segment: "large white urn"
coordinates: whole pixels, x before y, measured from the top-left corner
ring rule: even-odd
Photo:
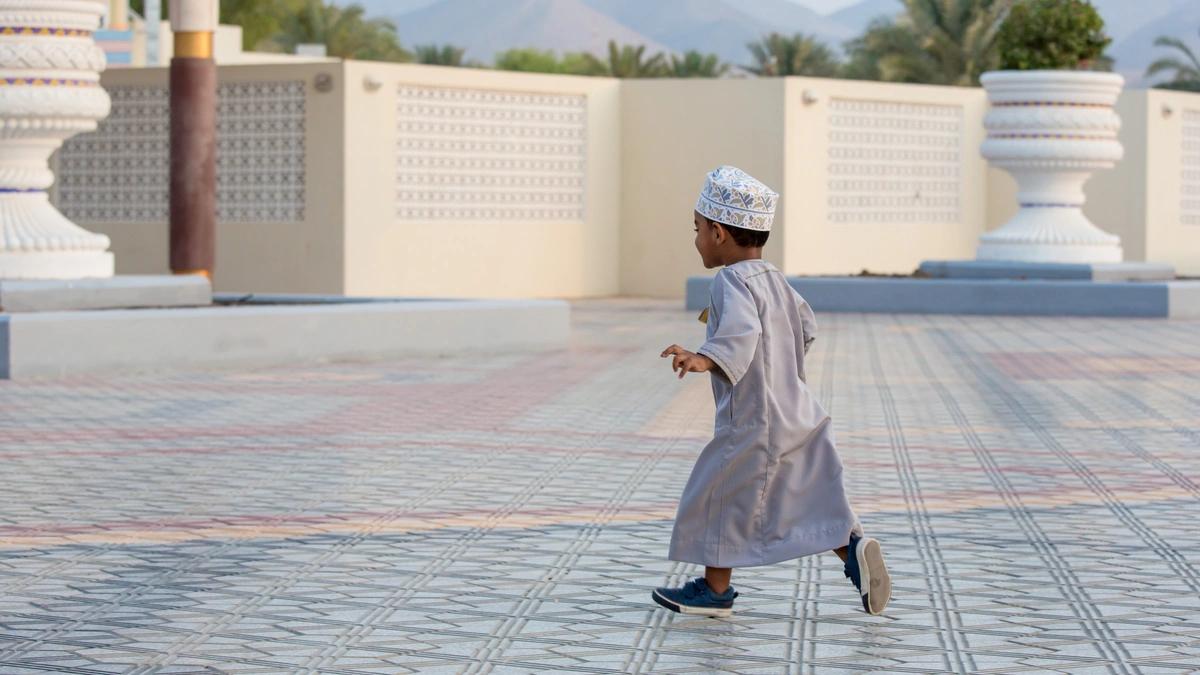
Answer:
[[[108,237],[88,232],[68,220],[50,203],[47,191],[55,179],[48,165],[49,156],[70,136],[96,129],[97,122],[109,115],[110,99],[99,83],[99,74],[105,67],[105,56],[92,38],[109,4],[104,0],[0,0],[0,279],[68,279],[90,277],[112,277],[114,264]]]
[[[1013,176],[1018,184],[1019,210],[1013,218],[996,230],[981,236],[976,258],[984,260],[1062,263],[1097,263],[1122,261],[1121,239],[1096,227],[1081,211],[1085,201],[1083,186],[1094,171],[1113,167],[1124,155],[1118,139],[1120,120],[1113,107],[1125,82],[1121,76],[1110,73],[1074,71],[996,71],[983,74],[981,80],[992,106],[985,118],[987,137],[981,148],[984,157]]]

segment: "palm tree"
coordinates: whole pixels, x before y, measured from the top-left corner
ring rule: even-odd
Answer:
[[[288,16],[293,15],[302,10],[306,0],[225,0],[220,3],[220,23],[236,25],[242,27],[243,48],[247,50],[260,50],[274,51],[282,49],[276,40]],[[164,2],[163,6],[165,19],[168,3]]]
[[[814,37],[798,34],[788,37],[775,32],[758,41],[747,45],[756,63],[752,66],[747,66],[748,70],[760,76],[784,76],[799,75],[821,77],[833,76],[839,71],[839,64],[833,51]]]
[[[719,78],[725,76],[730,69],[730,65],[722,62],[716,54],[703,54],[694,50],[689,50],[681,57],[673,54],[670,58],[670,74],[677,78]]]
[[[661,53],[656,54],[648,59],[644,57],[646,46],[642,45],[635,46],[625,45],[619,47],[615,41],[610,41],[608,45],[608,74],[613,77],[620,78],[639,78],[662,77],[667,73],[666,57]]]
[[[365,11],[360,5],[340,7],[325,4],[322,0],[305,0],[302,9],[288,17],[277,40],[286,51],[293,51],[296,45],[310,43],[326,45],[328,54],[336,57],[383,61],[410,61],[413,56],[400,46],[394,24],[384,19],[364,19]]]
[[[1154,41],[1156,46],[1171,48],[1179,52],[1180,56],[1172,56],[1159,59],[1152,63],[1147,69],[1146,76],[1151,77],[1164,72],[1173,72],[1172,80],[1155,85],[1160,88],[1174,89],[1200,92],[1200,59],[1194,51],[1180,39],[1168,36],[1161,36]]]
[[[567,53],[560,59],[553,50],[539,50],[535,48],[514,48],[497,54],[495,61],[495,68],[501,70],[580,75],[608,75],[608,66],[594,55],[586,53]]]
[[[450,45],[421,45],[414,48],[415,61],[420,64],[461,67],[465,65],[464,58],[466,49]]]
[[[842,71],[843,76],[854,79],[920,83],[942,82],[936,63],[921,47],[921,40],[911,28],[889,19],[876,19],[864,34],[846,43],[845,48],[849,58]]]
[[[573,52],[564,54],[560,64],[559,72],[566,74],[592,76],[605,76],[609,74],[609,68],[604,62],[591,53],[583,52]]]
[[[499,70],[524,72],[557,73],[561,72],[561,64],[555,52],[551,50],[544,51],[533,48],[512,48],[496,55],[494,62],[494,67]]]
[[[1015,0],[904,0],[904,13],[894,20],[880,20],[873,23],[865,34],[847,44],[847,50],[852,56],[844,74],[853,78],[955,85],[977,84],[980,75],[997,64],[996,38],[1000,23]]]

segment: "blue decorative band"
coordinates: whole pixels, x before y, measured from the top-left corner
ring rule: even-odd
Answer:
[[[1082,208],[1084,204],[1080,203],[1020,203],[1020,207],[1025,208]]]
[[[43,189],[29,189],[7,188],[0,188],[0,194],[5,193],[44,193],[47,191]]]
[[[27,35],[61,37],[89,37],[94,34],[90,31],[77,29],[46,27],[16,26],[0,26],[0,35],[7,36],[18,35],[23,36]]]
[[[0,86],[39,86],[78,87],[98,87],[98,82],[89,80],[77,79],[43,78],[30,78],[6,77],[0,79]]]

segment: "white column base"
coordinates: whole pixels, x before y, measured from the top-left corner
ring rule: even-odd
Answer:
[[[23,280],[109,278],[114,275],[115,267],[114,255],[110,252],[92,251],[63,251],[55,252],[0,253],[0,279]]]
[[[1106,263],[1121,262],[1123,258],[1123,249],[1119,246],[1099,246],[986,243],[979,244],[976,260],[1012,262],[1051,263]]]
[[[52,205],[44,192],[0,194],[0,279],[71,279],[112,277],[114,273],[113,254],[107,251],[110,243],[108,236],[89,232],[71,222]]]
[[[1015,217],[999,229],[981,236],[976,258],[980,260],[1040,263],[1110,263],[1123,261],[1123,250],[1118,236],[1104,232],[1089,221],[1079,208],[1022,207]]]

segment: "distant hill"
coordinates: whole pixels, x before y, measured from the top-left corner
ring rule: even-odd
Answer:
[[[1193,51],[1200,52],[1200,0],[1182,0],[1174,9],[1129,34],[1108,51],[1116,60],[1115,70],[1125,76],[1127,81],[1134,86],[1148,86],[1153,83],[1143,77],[1147,67],[1156,59],[1177,53],[1176,51],[1153,46],[1154,40],[1163,35],[1179,38],[1192,47]],[[1161,76],[1154,81],[1162,80]]]
[[[1114,41],[1114,46],[1123,41],[1141,28],[1182,8],[1184,4],[1193,4],[1200,5],[1200,0],[1092,0],[1104,19],[1106,31]]]
[[[803,33],[816,36],[834,46],[840,46],[841,42],[854,36],[856,32],[849,26],[835,18],[822,15],[810,9],[789,0],[742,0],[734,3],[741,11],[754,17],[767,24],[771,30],[786,34]]]
[[[787,0],[755,0],[751,2],[727,0],[584,0],[593,8],[678,52],[693,49],[717,54],[724,60],[741,65],[751,61],[747,44],[771,32],[790,34],[800,32],[813,34],[835,46],[841,42],[845,30],[810,10]]]
[[[845,27],[851,37],[861,35],[875,19],[886,17],[892,17],[901,13],[904,9],[902,0],[861,0],[861,1],[829,15],[829,19]]]
[[[497,53],[516,47],[534,47],[562,52],[585,51],[600,54],[606,53],[608,40],[626,44],[645,44],[649,52],[666,51],[666,46],[588,6],[583,0],[440,0],[429,6],[397,16],[389,16],[396,24],[403,44],[408,45],[452,43],[467,49],[467,58],[490,63]]]
[[[363,6],[369,16],[376,17],[380,16],[390,18],[431,5],[440,0],[333,0],[334,4],[344,5],[355,4]]]

